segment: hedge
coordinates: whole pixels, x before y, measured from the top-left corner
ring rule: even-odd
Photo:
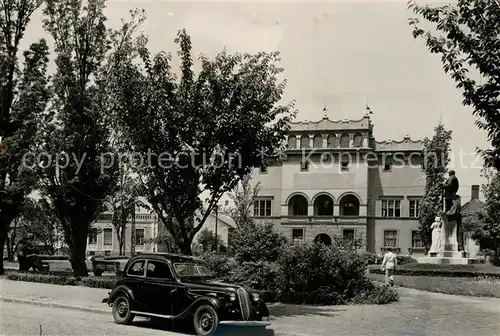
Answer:
[[[396,274],[411,276],[424,276],[447,277],[467,277],[474,278],[480,276],[488,278],[496,278],[500,279],[500,267],[497,267],[490,265],[473,264],[469,265],[446,265],[424,264],[407,264],[407,265],[396,266]],[[384,274],[384,272],[380,270],[379,266],[369,267],[370,273],[377,274]]]
[[[33,274],[21,272],[13,272],[7,274],[7,279],[11,280],[31,282],[45,283],[47,284],[64,285],[75,286],[79,285],[79,281],[74,277],[70,277],[50,275],[38,274]]]
[[[131,258],[127,256],[94,256],[96,260],[127,260]]]
[[[89,277],[83,278],[79,280],[74,277],[70,276],[71,277],[52,275],[40,274],[36,274],[21,272],[9,272],[6,277],[10,280],[42,283],[58,285],[75,286],[82,285],[93,288],[97,288],[112,289],[117,279],[114,277]]]
[[[67,256],[59,255],[38,255],[39,258],[45,260],[52,260],[56,261],[61,260],[68,261],[71,259]]]
[[[362,252],[361,255],[362,257],[365,261],[367,265],[379,265],[382,263],[383,259],[383,255],[379,255],[374,253],[368,252]],[[419,262],[416,259],[411,256],[407,255],[397,255],[397,261],[399,265],[410,264],[415,264]]]

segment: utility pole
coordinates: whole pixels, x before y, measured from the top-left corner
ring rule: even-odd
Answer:
[[[219,250],[218,235],[218,205],[215,205],[215,212],[216,216],[215,221],[215,234],[216,248],[217,254],[219,254]]]
[[[131,257],[135,255],[136,237],[136,232],[135,213],[136,207],[134,203],[133,206],[133,210],[131,216],[131,249],[130,247],[131,253]]]

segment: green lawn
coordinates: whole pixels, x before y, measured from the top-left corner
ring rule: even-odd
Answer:
[[[476,277],[477,278],[465,277],[457,277],[423,276],[401,275],[395,274],[395,284],[402,287],[441,293],[458,295],[482,297],[489,297],[500,298],[500,280],[496,279]],[[369,274],[368,276],[370,280],[384,282],[385,278],[384,275],[378,274]]]

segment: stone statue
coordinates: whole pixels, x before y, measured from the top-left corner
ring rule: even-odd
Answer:
[[[429,252],[429,256],[434,256],[442,250],[442,236],[441,238],[442,225],[441,218],[439,217],[435,217],[435,222],[431,225],[432,233],[432,241],[431,246]]]
[[[453,201],[452,206],[446,214],[448,219],[448,221],[456,223],[455,228],[456,237],[458,249],[460,251],[464,251],[464,239],[462,223],[461,206],[461,198],[459,195],[455,195]]]
[[[454,170],[450,170],[448,174],[449,174],[449,176],[445,184],[444,188],[445,212],[449,211],[453,205],[454,200],[459,188],[459,182]]]
[[[459,251],[458,247],[459,245],[463,246],[463,244],[459,244],[459,238],[458,229],[461,229],[461,199],[459,195],[455,195],[450,209],[442,214],[442,222],[443,222],[441,234],[442,235],[443,245],[445,251]]]

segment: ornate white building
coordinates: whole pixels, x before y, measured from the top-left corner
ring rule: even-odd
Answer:
[[[255,169],[251,183],[260,183],[260,193],[254,203],[254,215],[256,219],[273,221],[276,227],[292,241],[317,239],[330,244],[334,235],[348,239],[359,238],[367,250],[379,253],[390,247],[402,253],[423,253],[422,243],[417,230],[418,224],[417,213],[419,202],[425,191],[425,172],[423,168],[423,141],[412,140],[408,135],[397,141],[392,140],[376,141],[369,114],[358,120],[331,120],[326,116],[318,121],[292,122],[287,138],[287,147],[280,165]]]

